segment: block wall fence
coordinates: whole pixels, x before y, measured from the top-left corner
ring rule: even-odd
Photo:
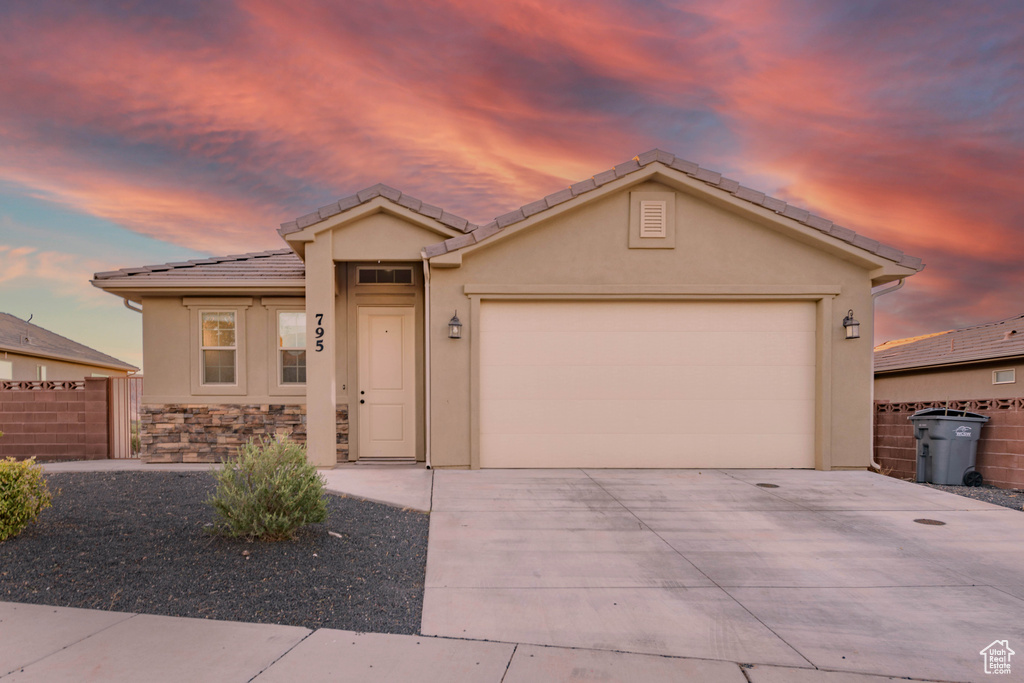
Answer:
[[[41,461],[96,459],[106,459],[109,455],[108,414],[108,391],[106,378],[90,378],[83,381],[0,381],[0,451],[0,458],[13,457],[20,459],[33,457]]]
[[[913,480],[916,476],[916,441],[912,424],[909,417],[918,410],[947,407],[974,412],[991,417],[982,429],[977,452],[977,470],[982,474],[985,483],[1001,488],[1024,489],[1024,398],[896,403],[877,401],[874,407],[874,449],[877,462],[893,477]]]

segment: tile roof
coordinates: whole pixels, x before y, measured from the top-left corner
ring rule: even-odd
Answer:
[[[32,356],[55,357],[75,362],[134,371],[138,368],[91,348],[9,314],[0,312],[0,350]]]
[[[1009,319],[905,339],[886,342],[875,347],[875,373],[944,365],[950,365],[1013,357],[1024,356],[1024,314]]]
[[[94,274],[95,281],[125,280],[172,284],[185,279],[201,278],[215,284],[215,280],[255,280],[259,281],[300,280],[304,278],[305,267],[300,258],[289,248],[276,250],[232,255],[124,269]]]
[[[527,218],[657,162],[681,172],[747,202],[757,205],[903,266],[919,271],[924,267],[920,258],[909,256],[897,249],[860,235],[831,221],[742,185],[738,182],[667,152],[655,149],[639,155],[628,161],[515,210],[497,217],[490,223],[479,226],[413,198],[385,185],[378,184],[282,225],[278,232],[283,237],[333,216],[382,196],[425,216],[438,220],[465,233],[423,249],[428,257],[438,256],[482,241]]]
[[[384,197],[414,212],[442,223],[461,232],[469,232],[479,227],[466,219],[450,213],[438,207],[428,204],[388,186],[380,183],[348,196],[308,214],[303,215],[293,221],[281,224],[278,233],[283,237],[338,214],[366,203],[378,197]]]

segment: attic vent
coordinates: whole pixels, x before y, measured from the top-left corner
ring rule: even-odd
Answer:
[[[23,335],[21,341],[21,343],[27,345],[31,343],[31,338],[27,335]]]
[[[667,209],[666,202],[662,201],[640,201],[640,238],[665,238],[667,234]]]
[[[1007,331],[1004,335],[1003,340],[1009,340],[1013,338],[1017,333],[1017,331],[1015,330],[1009,330],[1011,331]]]

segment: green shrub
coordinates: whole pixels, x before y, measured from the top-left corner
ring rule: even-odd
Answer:
[[[293,538],[297,530],[307,524],[323,522],[328,516],[323,487],[324,482],[314,466],[307,461],[305,447],[285,439],[278,441],[267,439],[249,442],[240,448],[238,457],[226,462],[222,470],[213,472],[219,486],[208,500],[215,512],[214,532],[230,536],[273,541]]]
[[[44,478],[42,468],[32,459],[17,462],[12,456],[0,462],[0,543],[18,534],[31,523],[35,521],[43,510],[51,506],[52,497]]]

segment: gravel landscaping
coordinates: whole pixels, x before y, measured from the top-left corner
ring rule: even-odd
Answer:
[[[108,472],[47,475],[54,505],[20,535],[0,544],[0,600],[175,616],[415,635],[420,628],[427,547],[428,515],[361,500],[327,495],[329,518],[325,523],[309,526],[293,541],[270,543],[225,539],[206,532],[214,514],[205,501],[214,488],[213,478],[206,472]]]
[[[942,485],[923,483],[922,485],[966,497],[1017,510],[1024,510],[1024,490],[1001,489],[986,485],[975,487]]]

